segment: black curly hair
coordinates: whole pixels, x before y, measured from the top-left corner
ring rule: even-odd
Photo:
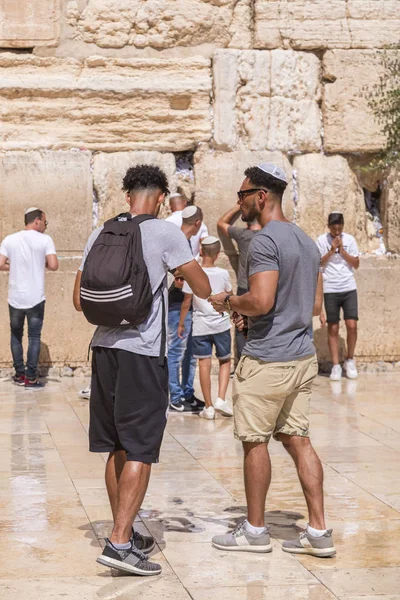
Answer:
[[[276,195],[281,199],[286,188],[287,187],[287,183],[274,177],[271,175],[266,173],[257,167],[251,167],[246,169],[244,174],[251,182],[255,187],[265,188],[269,190]]]
[[[128,169],[124,178],[123,179],[123,185],[122,190],[129,193],[135,190],[150,189],[154,190],[159,189],[165,194],[169,194],[168,183],[166,175],[158,166],[143,164],[141,165],[137,165]]]

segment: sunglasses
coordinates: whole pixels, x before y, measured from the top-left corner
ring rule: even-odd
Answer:
[[[263,188],[250,188],[252,189],[241,190],[237,192],[238,201],[239,203],[243,203],[244,199],[245,199],[246,195],[253,193],[257,191],[263,191],[267,193],[270,191]]]

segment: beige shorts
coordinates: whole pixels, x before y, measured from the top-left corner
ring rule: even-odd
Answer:
[[[267,363],[249,356],[243,356],[238,363],[233,382],[234,434],[237,439],[248,442],[268,442],[272,435],[276,436],[280,433],[305,437],[309,437],[309,412],[312,383],[318,372],[318,363],[315,355],[294,361],[274,363]]]

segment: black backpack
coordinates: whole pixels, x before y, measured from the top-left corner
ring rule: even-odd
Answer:
[[[125,326],[135,327],[146,319],[152,306],[153,296],[147,268],[144,260],[141,239],[140,223],[155,218],[151,215],[141,215],[134,217],[129,213],[123,213],[105,223],[103,229],[95,241],[85,261],[81,280],[80,297],[82,310],[87,320],[92,324],[110,327]]]

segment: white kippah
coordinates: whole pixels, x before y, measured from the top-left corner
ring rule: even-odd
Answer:
[[[202,240],[201,243],[203,245],[210,245],[220,241],[219,238],[218,238],[214,236],[208,236]]]
[[[170,194],[169,199],[171,199],[177,197],[182,197],[182,194],[180,193],[172,193],[174,194]]]
[[[276,165],[272,163],[261,163],[261,164],[257,166],[257,168],[277,179],[286,182],[284,183],[288,183],[288,181],[285,172],[281,168]]]
[[[184,219],[189,218],[195,215],[197,211],[197,207],[193,205],[186,207],[182,212],[182,218]]]
[[[36,207],[31,207],[27,209],[24,214],[27,215],[27,214],[32,212],[34,211],[41,210]]]

